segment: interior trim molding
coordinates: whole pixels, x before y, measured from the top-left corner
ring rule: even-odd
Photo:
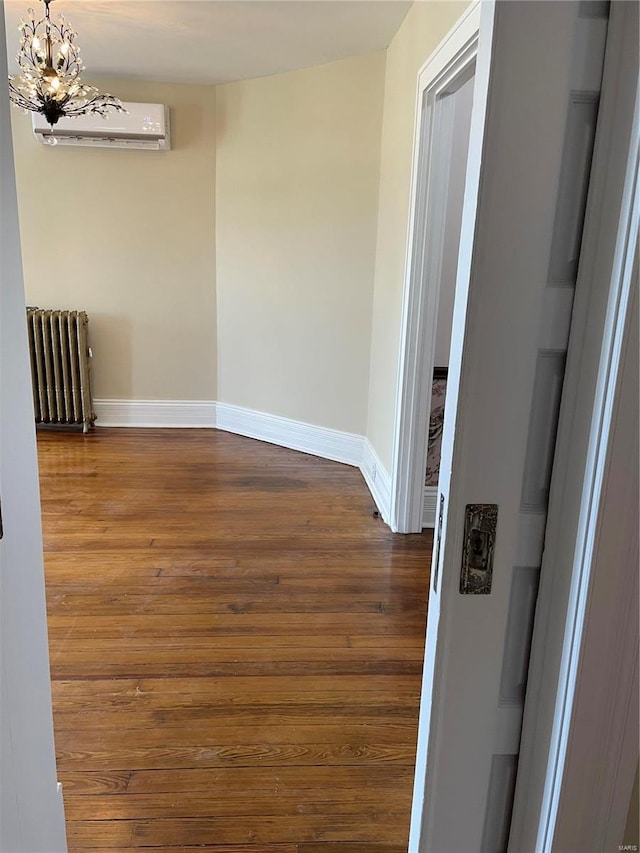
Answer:
[[[93,403],[98,427],[166,428],[215,428],[359,468],[383,521],[390,527],[391,477],[368,439],[361,435],[319,426],[229,404],[211,401],[131,400],[95,399]]]
[[[423,505],[422,528],[435,528],[436,520],[436,514],[438,490],[437,486],[424,486]]]
[[[391,526],[390,520],[391,512],[391,476],[384,466],[368,438],[363,438],[363,446],[362,459],[360,467],[361,472],[383,520],[387,525]]]
[[[402,319],[394,428],[394,456],[392,466],[392,528],[405,533],[419,533],[423,527],[424,479],[434,372],[434,348],[438,319],[438,306],[448,192],[448,174],[451,163],[454,126],[453,99],[441,98],[455,79],[473,76],[478,50],[481,9],[487,8],[487,21],[493,13],[491,4],[473,2],[418,72],[415,107],[410,199],[404,273]],[[464,216],[468,222],[474,221],[477,202],[482,146],[482,122],[478,120],[470,132],[469,162],[474,166],[467,176]],[[451,374],[453,383],[446,392],[456,402],[458,381],[454,369]],[[413,808],[413,821],[409,848],[413,849],[418,808],[416,799]],[[478,110],[474,101],[474,115],[482,115],[486,105],[483,100]],[[454,320],[452,343],[461,333]],[[466,265],[470,260],[471,244],[464,259]]]
[[[235,433],[352,466],[361,467],[364,438],[360,435],[318,426],[280,416],[257,411],[225,403],[216,403],[216,424],[219,429]]]
[[[141,400],[95,399],[92,404],[97,417],[96,424],[100,427],[135,427],[158,428],[162,427],[179,428],[214,428],[216,424],[216,403],[212,401]]]

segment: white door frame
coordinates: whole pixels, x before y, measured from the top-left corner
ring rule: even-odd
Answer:
[[[480,2],[474,2],[419,71],[416,98],[410,208],[402,318],[402,328],[391,484],[390,526],[393,531],[402,533],[419,532],[422,528],[429,414],[437,324],[448,177],[448,169],[442,167],[451,155],[451,135],[453,128],[453,103],[441,97],[455,90],[473,75],[477,56],[480,21]],[[482,143],[482,125],[472,121],[470,148],[478,159]],[[465,193],[465,206],[470,185],[468,181]]]

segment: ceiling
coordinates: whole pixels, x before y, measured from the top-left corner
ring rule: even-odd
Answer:
[[[92,77],[112,77],[156,81],[213,84],[268,75],[312,66],[385,48],[390,42],[411,4],[400,0],[56,0],[51,7],[52,18],[62,11],[78,33],[78,40],[86,66],[85,78],[88,83]],[[14,59],[18,45],[17,24],[29,6],[36,7],[36,15],[43,6],[38,0],[5,0],[9,73],[18,71]]]

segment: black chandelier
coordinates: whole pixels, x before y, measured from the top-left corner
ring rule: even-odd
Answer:
[[[52,0],[42,0],[45,7],[45,16],[36,22],[33,8],[28,10],[28,20],[21,19],[19,26],[21,37],[17,61],[22,74],[9,77],[9,95],[11,102],[24,110],[43,114],[51,126],[55,125],[61,117],[71,117],[91,113],[106,117],[110,110],[126,112],[120,100],[109,94],[100,94],[96,88],[83,84],[79,77],[84,68],[79,47],[74,43],[77,35],[61,13],[55,23],[51,20],[49,7]]]

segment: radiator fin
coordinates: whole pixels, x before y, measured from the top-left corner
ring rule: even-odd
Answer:
[[[34,412],[36,423],[51,424],[81,424],[85,433],[94,425],[95,417],[92,408],[89,359],[90,353],[88,342],[88,319],[85,312],[27,308],[27,317],[33,389]]]

